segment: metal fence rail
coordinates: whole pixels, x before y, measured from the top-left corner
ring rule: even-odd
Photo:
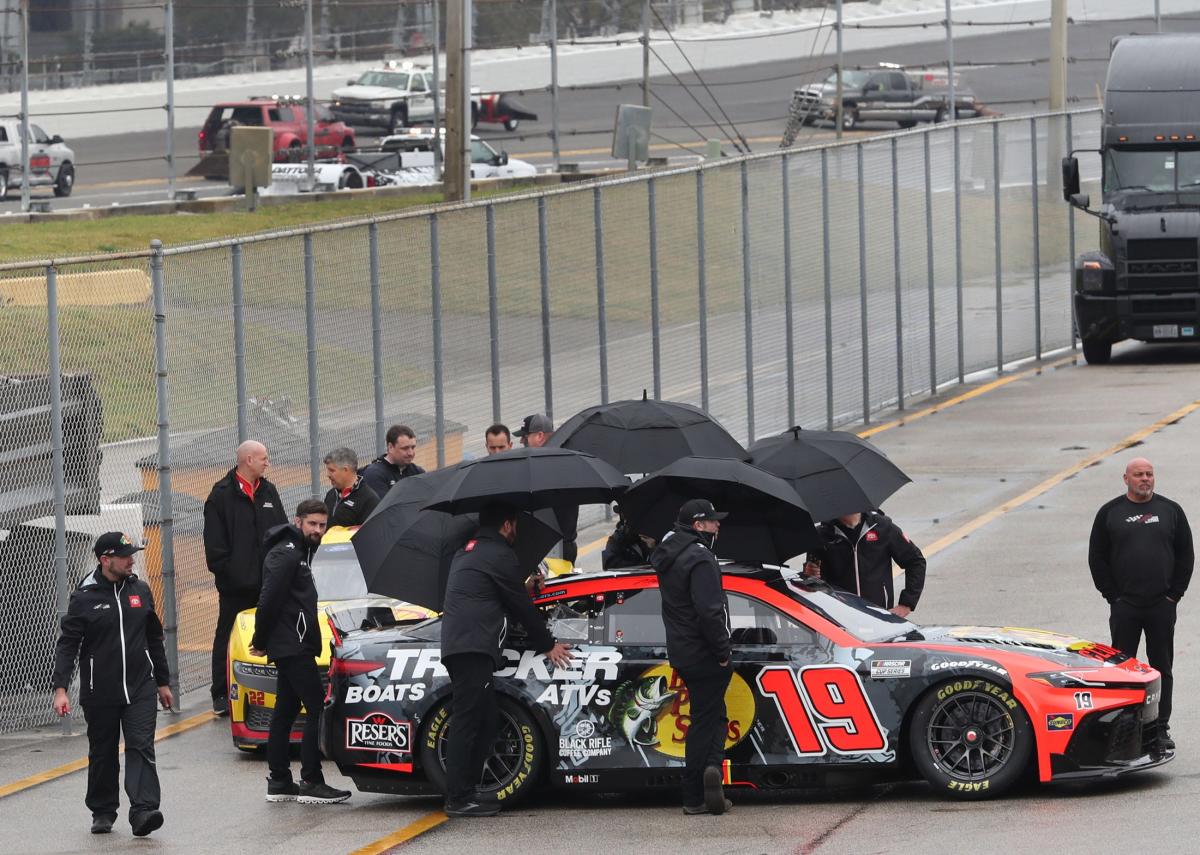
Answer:
[[[8,409],[44,413],[28,467],[6,467],[0,476],[6,539],[0,542],[1,609],[17,609],[29,631],[0,638],[0,732],[17,729],[49,718],[49,650],[65,596],[91,564],[88,548],[96,532],[121,528],[146,540],[143,565],[163,612],[184,690],[206,685],[217,598],[202,555],[202,503],[245,437],[264,441],[272,454],[271,476],[288,506],[320,492],[318,461],[332,446],[349,445],[365,460],[380,452],[386,426],[406,422],[418,433],[418,462],[430,469],[483,453],[484,428],[498,420],[514,425],[531,412],[549,412],[557,422],[593,403],[649,394],[703,405],[744,442],[799,425],[820,428],[871,419],[978,371],[1073,345],[1068,276],[1073,254],[1095,245],[1093,229],[1079,230],[1044,164],[1096,139],[1098,111],[941,126],[839,145],[787,151],[377,219],[114,256],[0,265],[0,323],[9,390],[42,388]],[[0,412],[0,446],[11,453],[30,440],[29,427]],[[104,461],[91,471],[74,463],[100,436]],[[75,480],[94,486],[95,501],[80,503]],[[32,477],[42,499],[20,505]]]

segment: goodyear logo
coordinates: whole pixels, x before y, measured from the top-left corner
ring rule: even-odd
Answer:
[[[1069,731],[1073,729],[1073,714],[1052,714],[1047,716],[1046,726],[1048,731]]]

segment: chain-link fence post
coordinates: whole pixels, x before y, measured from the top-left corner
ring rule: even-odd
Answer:
[[[22,67],[20,96],[21,140],[20,148],[22,161],[21,180],[21,212],[28,212],[30,207],[29,162],[29,105],[28,101],[29,87],[29,6],[30,0],[21,0],[20,12],[21,22],[21,35]]]
[[[445,444],[445,409],[444,364],[441,296],[439,226],[438,214],[430,214],[429,223],[431,266],[431,297],[435,414],[435,435],[437,468],[442,468],[446,465]]]
[[[180,710],[181,702],[178,645],[178,626],[172,496],[168,377],[163,250],[161,240],[152,240],[151,245],[152,255],[150,261],[154,311],[157,431],[157,480],[159,495],[159,528],[162,574],[164,640],[176,710]]]
[[[696,175],[696,206],[698,285],[698,311],[701,387],[701,407],[707,412],[710,406],[709,389],[707,292],[706,248],[704,205],[704,170],[698,169]]]
[[[235,380],[237,425],[238,441],[239,445],[248,438],[248,428],[244,318],[244,300],[242,258],[243,248],[241,244],[234,244],[231,248],[232,306],[233,316]]]
[[[748,163],[743,159],[740,165],[741,194],[741,228],[744,319],[747,416],[747,447],[755,441],[755,431],[754,358],[753,347],[753,307],[751,273]]]
[[[544,396],[547,417],[553,422],[552,350],[551,331],[550,294],[546,202],[544,196],[539,196],[537,203],[540,294],[543,358]]]
[[[165,67],[164,74],[166,90],[166,154],[168,189],[168,199],[174,200],[176,196],[176,174],[174,133],[175,127],[174,77],[175,71],[174,32],[174,0],[167,0],[164,15]]]
[[[1031,188],[1031,213],[1033,249],[1035,348],[1035,356],[1039,361],[1042,356],[1041,307],[1040,235],[1039,210],[1037,123],[1036,117],[1030,117]]]
[[[896,362],[897,380],[897,408],[903,412],[905,408],[903,325],[903,303],[902,296],[903,282],[901,248],[900,193],[899,188],[898,138],[892,137],[890,144],[890,151],[892,210],[893,254],[895,305]]]
[[[376,450],[377,454],[384,454],[386,450],[386,435],[384,407],[384,392],[383,329],[378,239],[378,225],[373,220],[368,226],[368,251],[372,341],[373,394]]]
[[[1068,301],[1070,305],[1070,319],[1071,327],[1070,334],[1071,350],[1075,351],[1077,347],[1077,326],[1075,316],[1075,303],[1073,297],[1073,275],[1076,252],[1075,216],[1076,210],[1075,205],[1066,205],[1068,229],[1068,257],[1067,262],[1068,278]],[[1073,149],[1073,135],[1072,116],[1069,112],[1065,114],[1065,122],[1066,150],[1068,156]]]
[[[952,131],[953,159],[953,193],[954,215],[955,259],[957,372],[960,385],[965,382],[964,315],[964,294],[962,240],[960,130],[956,122]]]
[[[930,376],[930,396],[936,395],[938,387],[936,353],[935,294],[935,264],[933,238],[933,206],[930,140],[931,132],[927,130],[923,135],[924,177],[926,228],[926,253],[928,280],[928,316]]]
[[[789,155],[785,152],[781,157],[783,258],[785,325],[786,386],[787,390],[787,426],[796,425],[795,408],[794,325],[791,238],[790,184],[789,179]]]
[[[992,180],[993,188],[994,245],[996,324],[996,366],[998,374],[1003,371],[1004,361],[1003,334],[1004,318],[1002,284],[1002,237],[1001,154],[1001,122],[995,121],[992,126],[993,170]]]
[[[560,171],[559,97],[558,70],[558,43],[557,0],[550,0],[550,59],[552,132],[551,130],[552,146],[552,157],[553,169],[556,173]]]
[[[304,11],[305,42],[306,118],[306,189],[311,192],[315,187],[315,125],[316,107],[314,91],[314,55],[313,32],[313,0],[305,0]]]
[[[602,188],[596,185],[593,189],[593,211],[596,278],[597,312],[599,359],[600,399],[602,404],[607,404],[609,399],[608,355],[605,270],[603,240],[602,201]]]
[[[62,372],[57,290],[57,271],[52,264],[46,267],[47,320],[51,435],[53,492],[55,585],[58,617],[60,621],[66,615],[70,597],[66,549],[65,448],[62,403]],[[63,736],[71,734],[70,716],[62,716],[61,728]]]
[[[492,410],[493,422],[501,422],[500,346],[499,312],[494,205],[488,205],[485,210],[489,321],[491,374]]]
[[[313,497],[320,497],[320,464],[321,456],[319,426],[318,351],[316,321],[316,289],[312,234],[306,232],[303,237],[307,366],[310,485]]]
[[[661,331],[657,229],[656,206],[656,186],[654,177],[649,177],[647,181],[649,257],[652,360],[652,376],[654,399],[659,401],[662,396],[661,384],[662,374],[661,349]]]
[[[859,142],[856,146],[856,163],[858,218],[858,253],[860,300],[860,326],[862,373],[862,402],[863,424],[869,423],[871,409],[870,400],[870,368],[866,239],[866,224],[864,154],[863,144]]]
[[[832,292],[830,218],[830,210],[828,168],[828,150],[824,148],[820,151],[821,161],[821,201],[822,223],[824,291],[826,423],[827,430],[832,430],[834,422],[833,355]]]

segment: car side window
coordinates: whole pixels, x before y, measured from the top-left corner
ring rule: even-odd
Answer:
[[[289,107],[280,107],[273,111],[272,121],[291,122],[296,121],[294,110]]]
[[[50,140],[49,136],[37,125],[31,123],[30,128],[35,141],[39,143],[48,144]]]
[[[662,620],[660,591],[656,588],[646,588],[607,594],[605,599],[604,618],[604,639],[606,643],[617,645],[643,645],[664,646],[666,642],[665,628]]]
[[[0,142],[8,142],[8,138],[7,131],[4,127],[0,127]]]
[[[818,637],[815,632],[777,609],[758,600],[735,593],[728,594],[731,641],[735,646],[758,645],[811,645],[817,643]]]
[[[880,92],[885,90],[886,86],[885,77],[882,75],[875,75],[870,77],[864,87],[864,92]]]
[[[906,78],[904,74],[899,72],[894,72],[890,74],[890,89],[897,91],[903,91],[908,88]]]
[[[412,76],[410,90],[415,93],[420,93],[427,92],[428,90],[426,79],[424,75],[417,74]]]
[[[252,107],[251,106],[234,108],[231,119],[243,125],[260,126],[263,124],[263,116],[261,107]]]

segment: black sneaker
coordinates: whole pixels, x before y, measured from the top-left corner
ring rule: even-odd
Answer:
[[[448,817],[490,817],[499,814],[501,808],[497,802],[492,802],[471,800],[459,803],[446,803],[444,810]]]
[[[684,815],[701,815],[710,813],[707,805],[702,803],[697,805],[684,805],[683,809]],[[733,805],[729,799],[724,799],[724,805],[723,812],[727,812],[731,810]]]
[[[1158,737],[1158,745],[1161,751],[1166,752],[1172,752],[1176,750],[1176,745],[1170,734],[1169,727],[1166,723],[1160,725]]]
[[[724,796],[721,769],[715,766],[709,766],[704,769],[703,777],[704,803],[709,813],[716,815],[724,813],[728,803]]]
[[[134,836],[143,837],[148,835],[162,826],[164,821],[162,813],[156,810],[152,810],[141,814],[131,820],[132,830]]]
[[[347,790],[340,790],[332,787],[323,782],[313,783],[301,781],[298,787],[298,794],[297,801],[302,804],[333,804],[347,801],[351,796],[351,792]]]
[[[213,697],[212,704],[213,713],[218,717],[223,717],[227,716],[229,711],[228,706],[228,700],[226,696],[222,695]]]
[[[92,834],[106,834],[111,832],[115,821],[116,817],[111,815],[95,815],[90,829]]]
[[[278,780],[268,777],[268,787],[266,797],[266,802],[291,802],[296,801],[300,793],[300,788],[293,780]]]

